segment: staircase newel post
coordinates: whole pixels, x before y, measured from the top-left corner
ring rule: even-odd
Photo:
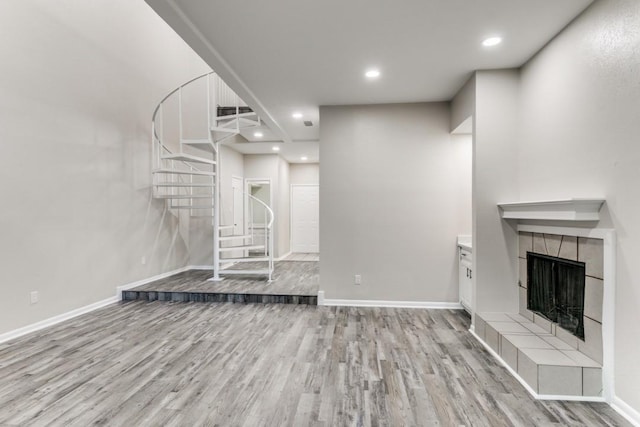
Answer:
[[[219,275],[220,265],[220,234],[219,230],[220,222],[220,196],[219,192],[220,186],[220,171],[219,144],[213,140],[213,135],[211,129],[213,124],[217,125],[217,107],[215,103],[217,102],[217,86],[214,81],[214,87],[213,96],[211,93],[211,73],[207,77],[207,112],[208,132],[210,137],[210,141],[214,146],[215,174],[213,178],[214,185],[213,192],[213,275],[212,280],[216,281],[221,279]],[[213,107],[215,119],[212,120],[211,108]],[[212,98],[214,104],[212,107]]]
[[[216,142],[215,156],[216,164],[215,168],[216,172],[214,178],[214,194],[213,213],[214,211],[213,220],[213,263],[214,273],[213,280],[221,280],[219,275],[220,265],[220,258],[219,260],[220,252],[219,250],[220,246],[220,235],[219,231],[220,219],[220,197],[219,193],[220,183],[219,150],[219,146]]]

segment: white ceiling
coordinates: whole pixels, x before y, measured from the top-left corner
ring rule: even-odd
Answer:
[[[317,151],[319,105],[388,103],[450,100],[474,70],[520,67],[593,1],[591,0],[333,0],[311,1],[291,0],[146,0],[243,99],[258,112],[270,129],[262,139],[314,142]],[[481,46],[483,38],[500,35],[505,41],[492,49]],[[383,73],[375,82],[364,79],[364,71],[375,66]],[[290,117],[295,110],[300,112],[315,125],[306,128],[301,120]],[[271,145],[261,144],[254,149],[263,148],[271,153]],[[251,134],[243,135],[250,140],[257,139]]]

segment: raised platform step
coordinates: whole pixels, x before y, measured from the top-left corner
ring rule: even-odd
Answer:
[[[164,155],[160,158],[163,160],[172,160],[186,162],[194,163],[198,163],[210,165],[214,165],[217,163],[213,160],[204,158],[192,155],[182,153],[180,154],[172,154]]]
[[[263,245],[239,245],[241,246],[222,247],[219,249],[222,253],[224,251],[245,250],[263,249],[266,247]]]
[[[220,242],[221,241],[238,240],[250,238],[253,236],[251,235],[230,235],[228,236],[223,236],[219,237]]]
[[[177,302],[198,302],[221,303],[251,303],[274,304],[292,304],[317,305],[317,295],[288,295],[266,294],[244,293],[209,292],[161,291],[146,291],[126,290],[122,292],[122,299],[125,301],[154,301]]]
[[[543,396],[602,397],[602,365],[535,323],[517,313],[475,313],[474,333],[479,337],[536,393]]]
[[[269,257],[264,256],[266,257],[256,257],[234,258],[221,258],[220,261],[223,262],[228,263],[226,262],[232,263],[253,262],[265,262],[269,261]]]
[[[210,176],[216,176],[215,172],[203,171],[199,171],[189,170],[191,171],[184,170],[166,169],[157,169],[152,171],[152,173],[157,174],[170,174],[187,175]]]

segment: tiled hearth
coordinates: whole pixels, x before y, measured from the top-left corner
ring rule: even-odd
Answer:
[[[608,377],[602,373],[611,367],[611,352],[607,351],[608,362],[603,369],[603,317],[604,311],[606,297],[610,301],[613,283],[610,276],[605,276],[605,270],[610,271],[613,264],[610,251],[605,265],[605,247],[611,247],[611,239],[606,232],[593,232],[567,228],[525,226],[519,232],[518,260],[519,264],[519,296],[518,313],[475,313],[474,331],[479,338],[498,355],[537,396],[550,398],[557,397],[586,400],[603,398],[609,389]],[[584,263],[584,339],[579,338],[541,315],[527,309],[527,288],[528,284],[527,253],[536,254]],[[537,233],[538,228],[545,233]]]
[[[475,333],[505,361],[531,388],[534,392],[540,395],[573,396],[602,396],[602,365],[582,353],[539,325],[517,313],[477,313],[475,320]]]

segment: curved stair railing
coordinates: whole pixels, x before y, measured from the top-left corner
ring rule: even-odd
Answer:
[[[169,210],[176,212],[188,210],[190,217],[208,217],[212,219],[213,237],[213,281],[223,280],[221,275],[240,274],[253,274],[266,275],[271,282],[274,269],[273,255],[273,232],[274,214],[272,209],[263,202],[249,194],[247,199],[263,205],[268,223],[263,244],[255,244],[255,234],[221,234],[234,226],[220,225],[220,160],[219,151],[220,143],[240,133],[241,129],[261,125],[260,119],[250,108],[240,105],[241,101],[213,71],[190,80],[168,93],[155,108],[152,118],[152,182],[154,198],[165,199]],[[267,268],[239,269],[220,269],[221,262],[239,262],[258,261],[267,261]],[[190,100],[185,104],[185,90],[195,93],[192,89],[203,80],[206,87],[206,105]],[[206,118],[206,137],[185,138],[185,127],[193,133],[194,121],[201,121]],[[174,123],[165,123],[165,110],[170,102],[177,102],[177,117]],[[236,106],[219,105],[219,94],[222,89],[227,97],[232,92]],[[234,259],[222,258],[221,253],[241,252],[245,255]],[[265,250],[262,257],[252,257],[250,251],[258,249]],[[177,141],[165,135],[168,126],[177,136]],[[187,118],[190,126],[185,125],[185,106],[193,110]],[[241,242],[240,246],[221,243]]]

